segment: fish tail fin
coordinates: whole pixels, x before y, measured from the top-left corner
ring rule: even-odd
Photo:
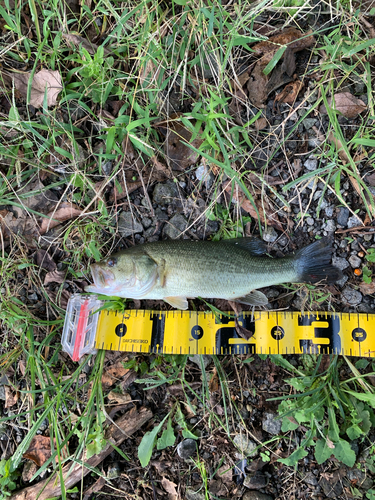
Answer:
[[[323,238],[296,252],[295,257],[294,256],[297,266],[298,278],[297,282],[306,283],[316,283],[323,280],[327,283],[334,283],[342,277],[342,272],[331,264],[331,258],[333,250],[331,242],[328,238]]]

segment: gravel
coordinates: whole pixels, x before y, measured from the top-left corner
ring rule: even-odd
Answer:
[[[346,303],[351,306],[356,306],[361,303],[362,299],[362,294],[359,292],[348,286],[342,291],[342,298],[344,303]]]
[[[178,189],[176,185],[173,181],[166,181],[168,182],[156,184],[153,193],[153,203],[164,206],[170,204],[174,199],[178,197]]]
[[[343,270],[349,267],[350,265],[348,261],[344,258],[335,256],[333,256],[332,260],[332,264],[336,267],[341,270]]]
[[[275,241],[278,237],[278,234],[274,228],[270,226],[268,226],[264,229],[262,237],[264,241],[271,243]]]
[[[262,429],[270,434],[274,435],[278,435],[280,433],[282,424],[281,419],[277,419],[277,415],[276,415],[272,413],[265,413],[264,416],[265,418],[262,423]]]
[[[316,170],[318,166],[318,161],[316,158],[312,157],[305,161],[304,166],[307,170],[312,171]]]
[[[244,456],[253,457],[257,456],[258,452],[259,451],[253,451],[257,448],[257,444],[246,436],[242,434],[236,434],[233,440],[234,445],[241,451],[241,454],[237,452],[236,456],[237,458],[242,459]]]
[[[196,442],[195,440],[191,439],[186,439],[184,440],[178,444],[177,449],[177,453],[181,459],[186,460],[193,456],[196,452],[197,447]]]
[[[356,255],[351,255],[348,260],[352,268],[358,268],[361,266],[362,260]]]
[[[349,215],[349,210],[345,207],[340,207],[337,217],[337,222],[340,226],[345,227],[347,226]]]
[[[355,215],[354,215],[349,218],[348,219],[347,226],[348,228],[352,228],[357,226],[361,226],[362,224],[361,220]]]
[[[188,222],[186,218],[181,214],[176,214],[170,219],[168,224],[165,225],[163,235],[171,239],[178,239],[187,228],[188,226]]]
[[[143,232],[143,225],[135,220],[131,212],[121,212],[118,221],[118,230],[122,237],[126,238],[134,234]]]
[[[243,495],[242,500],[275,500],[271,496],[258,491],[248,491]]]

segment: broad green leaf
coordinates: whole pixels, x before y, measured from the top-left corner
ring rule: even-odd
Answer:
[[[141,463],[142,467],[146,467],[150,461],[154,447],[156,438],[163,425],[165,421],[168,417],[168,414],[153,430],[146,433],[143,437],[138,447],[138,457]]]
[[[354,424],[347,429],[346,432],[350,440],[354,440],[359,438],[363,433],[359,426],[355,424]]]
[[[369,404],[374,408],[375,408],[375,394],[367,393],[358,393],[354,391],[350,390],[346,390],[345,392],[353,396],[358,399],[358,400],[363,401]]]
[[[334,448],[328,446],[328,443],[326,439],[319,439],[316,444],[314,454],[317,461],[319,465],[323,463],[333,454]],[[336,446],[333,444],[332,442],[332,446]]]
[[[167,427],[163,432],[160,438],[158,438],[157,443],[157,450],[161,450],[174,445],[176,439],[172,425],[171,417],[170,416],[167,423]]]
[[[300,425],[296,422],[294,422],[289,418],[291,417],[284,417],[282,421],[282,425],[281,429],[283,433],[284,432],[292,431],[298,428],[299,426]]]
[[[284,459],[279,459],[278,462],[280,462],[284,464],[285,465],[293,467],[294,466],[298,464],[298,461],[302,459],[308,455],[308,453],[304,448],[300,447],[292,453],[288,458]]]
[[[356,455],[350,445],[347,441],[341,439],[338,443],[335,443],[335,448],[333,451],[334,456],[340,461],[342,462],[349,467],[353,467],[356,461]]]

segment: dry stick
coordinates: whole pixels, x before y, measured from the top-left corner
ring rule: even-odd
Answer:
[[[107,432],[109,442],[101,452],[87,460],[83,457],[81,457],[85,465],[78,463],[65,465],[62,471],[65,490],[72,488],[75,484],[83,479],[91,470],[102,462],[113,450],[112,443],[117,447],[128,437],[135,433],[139,429],[153,416],[152,412],[148,409],[143,407],[139,411],[135,408],[131,410],[117,420],[116,425],[111,425]],[[33,486],[28,487],[16,493],[10,497],[10,500],[46,500],[53,497],[57,497],[61,496],[61,489],[60,474],[57,472],[51,477]],[[84,467],[87,463],[88,467]]]

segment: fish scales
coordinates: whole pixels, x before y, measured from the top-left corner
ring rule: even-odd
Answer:
[[[340,271],[330,264],[332,249],[325,238],[299,250],[296,254],[276,259],[265,256],[266,248],[264,243],[254,238],[240,238],[215,242],[209,241],[169,240],[135,246],[113,255],[99,263],[93,264],[91,268],[94,284],[86,287],[86,291],[135,299],[162,299],[177,308],[184,309],[188,307],[187,298],[217,298],[233,300],[254,305],[265,305],[268,300],[264,294],[255,289],[290,282],[308,282],[313,283],[324,280],[330,284],[341,277]]]

